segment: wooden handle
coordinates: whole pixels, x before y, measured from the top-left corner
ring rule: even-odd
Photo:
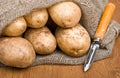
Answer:
[[[95,34],[94,38],[100,38],[102,40],[107,29],[113,14],[115,9],[115,5],[112,3],[108,3],[105,8],[102,16],[99,24]]]

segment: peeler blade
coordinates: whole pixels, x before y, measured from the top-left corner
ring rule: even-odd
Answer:
[[[98,43],[94,42],[91,44],[91,46],[88,53],[87,58],[85,61],[84,68],[84,72],[86,72],[90,67],[94,60],[94,57],[96,53],[96,51],[99,47],[100,45]]]

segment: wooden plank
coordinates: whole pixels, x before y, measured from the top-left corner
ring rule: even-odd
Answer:
[[[1,66],[0,71],[0,78],[12,78],[13,76],[13,68],[8,67],[6,68],[4,67],[3,69]]]

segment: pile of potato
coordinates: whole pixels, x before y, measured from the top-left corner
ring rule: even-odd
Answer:
[[[73,2],[63,2],[55,4],[48,8],[37,9],[32,11],[31,13],[25,15],[18,18],[9,24],[3,29],[2,34],[2,38],[0,38],[0,62],[6,65],[20,68],[24,68],[30,66],[34,61],[36,56],[36,52],[37,54],[41,54],[43,55],[52,53],[56,49],[57,45],[62,51],[68,55],[75,57],[79,57],[85,54],[89,48],[90,44],[90,38],[88,33],[83,26],[79,24],[79,23],[81,16],[81,10],[79,6]],[[52,24],[51,22],[52,20]]]

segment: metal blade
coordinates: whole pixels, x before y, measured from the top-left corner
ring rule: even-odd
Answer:
[[[94,58],[96,51],[99,47],[99,44],[94,42],[93,42],[90,48],[88,53],[87,58],[85,61],[84,68],[84,72],[86,72],[90,67],[94,60]]]

